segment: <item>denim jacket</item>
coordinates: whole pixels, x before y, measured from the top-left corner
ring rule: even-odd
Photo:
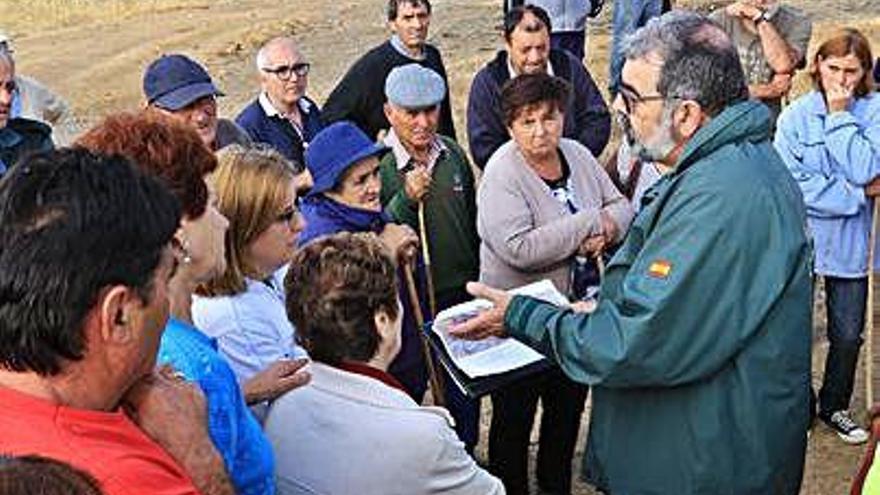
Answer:
[[[798,99],[781,114],[775,139],[776,148],[801,188],[807,208],[808,219],[815,245],[815,270],[817,274],[848,278],[864,277],[867,272],[869,235],[874,201],[864,195],[864,187],[880,173],[880,95],[874,93],[855,99],[847,111],[828,114],[822,94],[814,90]]]

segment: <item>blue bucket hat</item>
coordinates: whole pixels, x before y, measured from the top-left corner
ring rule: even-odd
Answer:
[[[143,90],[149,104],[173,111],[179,110],[205,96],[223,96],[222,92],[216,87],[207,71],[195,61],[181,54],[162,55],[150,64],[144,73]]]
[[[365,158],[381,154],[387,147],[371,140],[365,133],[352,123],[348,121],[339,121],[325,128],[314,137],[307,148],[305,154],[305,161],[314,181],[310,194],[322,193],[333,189],[339,182],[343,174],[355,163]]]

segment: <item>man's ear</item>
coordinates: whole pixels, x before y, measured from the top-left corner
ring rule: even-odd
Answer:
[[[124,344],[129,342],[134,336],[132,321],[133,317],[133,311],[139,303],[140,299],[131,288],[120,285],[115,285],[104,291],[100,297],[96,307],[99,311],[98,319],[100,324],[100,338],[106,342],[117,344]]]
[[[705,119],[705,115],[700,104],[692,100],[684,100],[675,111],[673,115],[673,119],[674,127],[683,139],[688,140],[695,134],[703,124]]]
[[[385,117],[389,120],[389,123],[391,121],[392,109],[390,103],[386,101],[383,106],[383,109]]]

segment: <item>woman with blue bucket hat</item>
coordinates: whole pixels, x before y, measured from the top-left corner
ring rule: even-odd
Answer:
[[[399,295],[403,309],[402,341],[401,350],[389,368],[389,373],[400,382],[415,401],[420,403],[427,387],[427,371],[419,334],[419,329],[415,313],[416,303],[423,314],[429,314],[425,297],[413,302],[406,288],[405,272],[409,260],[417,256],[418,237],[410,227],[396,224],[383,212],[380,200],[381,182],[379,172],[379,158],[388,148],[373,141],[351,122],[342,121],[330,125],[315,136],[306,151],[305,160],[315,184],[300,206],[307,225],[298,242],[303,245],[318,237],[344,232],[372,232],[378,235],[398,258]],[[416,258],[415,278],[420,294],[426,294],[424,265]]]

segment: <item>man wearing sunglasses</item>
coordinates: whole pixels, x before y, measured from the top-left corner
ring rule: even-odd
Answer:
[[[308,79],[310,65],[292,38],[286,37],[277,37],[264,44],[259,50],[256,56],[256,63],[262,90],[259,97],[242,110],[236,118],[236,122],[245,130],[254,141],[268,144],[289,159],[304,165],[304,152],[307,145],[322,128],[320,109],[316,103],[305,95],[308,88]]]
[[[43,123],[28,119],[12,117],[13,103],[18,93],[14,61],[8,51],[0,50],[0,175],[4,174],[8,168],[15,164],[19,159],[29,152],[50,150],[54,147],[51,136],[51,128]]]

